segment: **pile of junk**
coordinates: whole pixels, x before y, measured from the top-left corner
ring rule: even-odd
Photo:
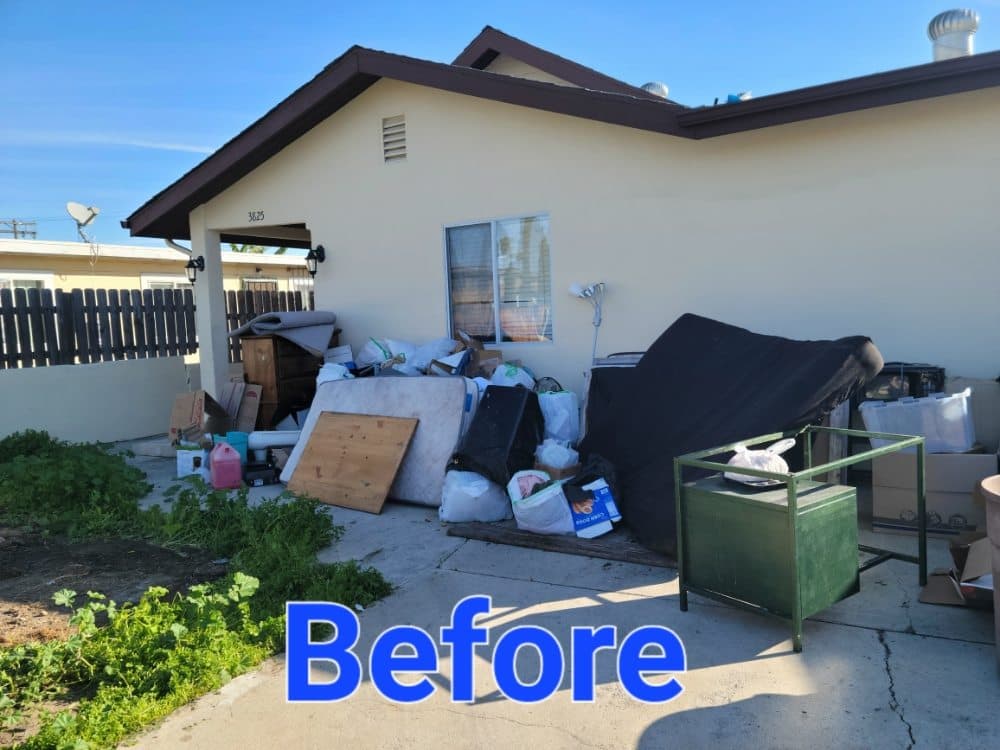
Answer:
[[[241,350],[245,373],[215,399],[203,391],[183,394],[175,401],[170,436],[177,449],[178,475],[200,474],[217,487],[285,483],[289,489],[332,504],[378,512],[387,498],[436,507],[443,522],[495,522],[513,519],[519,529],[539,533],[600,537],[622,521],[643,546],[672,556],[677,551],[673,457],[765,433],[791,432],[822,422],[835,408],[853,398],[883,367],[882,357],[868,338],[859,336],[830,341],[799,341],[760,334],[692,314],[683,315],[640,355],[614,355],[594,362],[582,406],[580,396],[465,334],[419,344],[389,339],[370,338],[358,352],[340,343],[335,314],[321,311],[265,314],[229,334]],[[802,441],[765,451],[737,451],[730,461],[752,467],[775,459],[785,468],[803,466]]]

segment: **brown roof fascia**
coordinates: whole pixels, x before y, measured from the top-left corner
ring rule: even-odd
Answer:
[[[1000,51],[923,65],[762,97],[745,102],[689,110],[662,99],[558,85],[492,73],[470,67],[437,63],[355,46],[209,157],[137,209],[124,223],[133,236],[188,238],[188,213],[222,191],[353,99],[382,77],[541,110],[688,138],[705,138],[864,109],[1000,85]]]
[[[821,117],[992,87],[1000,85],[1000,52],[991,52],[951,60],[934,62],[757,98],[743,102],[689,110],[678,115],[677,122],[685,133],[694,138],[707,138]]]
[[[357,47],[352,47],[313,78],[169,186],[151,198],[123,222],[133,236],[189,238],[188,213],[245,175],[324,119],[375,82],[377,78],[360,74],[357,63]]]
[[[619,80],[516,38],[487,25],[453,62],[453,65],[484,69],[500,54],[508,55],[525,63],[578,86],[588,89],[623,94],[646,99],[665,100],[640,88]],[[682,110],[682,105],[670,102]]]
[[[123,223],[134,236],[189,238],[188,213],[245,175],[351,100],[380,78],[386,77],[419,85],[594,120],[668,134],[681,135],[675,123],[675,108],[661,99],[654,100],[535,81],[361,48],[354,47],[209,157],[140,207]]]
[[[675,108],[661,98],[651,99],[536,81],[458,66],[432,62],[383,52],[361,49],[359,53],[359,70],[370,74],[467,95],[568,115],[667,134],[682,135],[675,123]]]

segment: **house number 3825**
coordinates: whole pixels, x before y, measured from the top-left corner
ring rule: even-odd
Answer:
[[[258,222],[264,220],[264,210],[258,210],[256,211],[248,211],[249,222]]]

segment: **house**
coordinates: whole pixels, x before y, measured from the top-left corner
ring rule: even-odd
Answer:
[[[688,107],[612,78],[487,26],[453,62],[443,64],[354,46],[210,157],[137,209],[123,224],[135,236],[188,239],[207,264],[197,287],[203,383],[218,385],[226,372],[225,341],[218,305],[220,242],[247,241],[326,249],[315,279],[318,307],[336,310],[345,340],[358,348],[370,335],[422,341],[464,328],[566,386],[579,389],[591,359],[591,307],[566,291],[574,283],[604,282],[607,286],[597,354],[645,349],[680,313],[694,312],[773,334],[805,339],[869,334],[888,360],[929,361],[994,390],[1000,349],[996,287],[1000,274],[1000,221],[993,184],[1000,169],[1000,52],[964,56],[717,106]],[[692,398],[712,398],[691,384]]]
[[[168,247],[161,248],[87,243],[0,239],[0,288],[72,289],[77,288],[116,289],[166,289],[185,288],[190,286],[183,268],[189,259],[186,254]],[[223,283],[225,291],[310,291],[312,287],[303,256],[288,254],[279,255],[227,251],[222,251]]]

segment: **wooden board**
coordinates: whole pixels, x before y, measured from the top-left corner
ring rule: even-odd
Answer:
[[[325,412],[319,417],[288,485],[288,489],[299,494],[313,497],[325,503],[379,514],[417,427],[418,419]]]
[[[609,533],[593,539],[580,538],[574,535],[543,535],[518,529],[514,521],[495,523],[468,522],[448,525],[448,535],[495,543],[632,563],[665,568],[676,568],[676,561],[668,556],[648,549],[639,544],[627,529],[620,527]]]

